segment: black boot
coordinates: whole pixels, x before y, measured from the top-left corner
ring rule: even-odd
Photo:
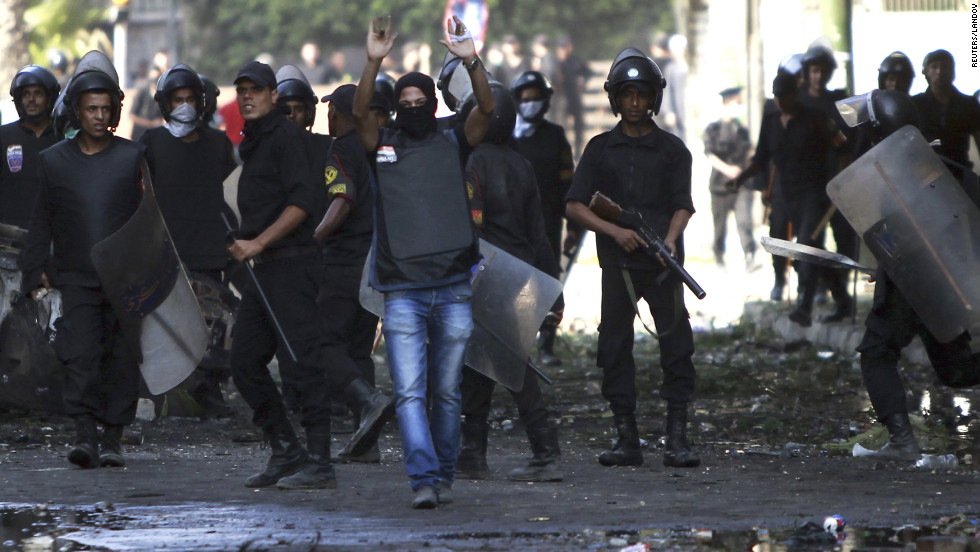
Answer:
[[[277,426],[264,430],[265,437],[272,451],[272,455],[264,472],[253,475],[246,480],[245,486],[252,488],[266,487],[274,485],[281,479],[294,474],[301,470],[306,464],[308,455],[306,449],[303,448],[288,421],[284,421]]]
[[[835,307],[832,313],[823,317],[821,322],[828,323],[833,323],[842,321],[851,316],[852,312],[852,300],[846,293],[842,296],[838,296],[835,293]]]
[[[490,473],[486,459],[489,425],[485,420],[474,422],[466,420],[461,423],[461,443],[460,452],[457,459],[455,478],[460,479],[475,479],[479,480],[486,479]]]
[[[539,329],[538,344],[538,363],[542,366],[559,366],[563,363],[556,357],[553,350],[557,327],[544,325]]]
[[[619,437],[613,449],[600,454],[597,461],[604,466],[640,466],[643,462],[642,452],[634,414],[627,415],[614,415],[614,423]]]
[[[307,436],[308,458],[302,469],[293,475],[281,478],[276,484],[277,488],[285,490],[320,489],[331,489],[337,487],[334,469],[330,460],[330,436],[329,427],[324,430],[319,428],[315,430],[310,430]]]
[[[514,469],[508,475],[508,479],[514,481],[537,482],[556,482],[564,480],[559,464],[561,456],[558,439],[557,429],[549,424],[543,427],[527,428],[527,434],[533,456],[526,467]]]
[[[914,435],[908,412],[899,412],[887,416],[880,421],[888,428],[889,440],[881,449],[866,457],[874,460],[893,461],[917,461],[920,457],[920,450]]]
[[[76,428],[76,443],[69,453],[68,458],[69,462],[84,469],[95,468],[99,467],[100,463],[100,459],[97,444],[97,434],[96,421],[94,417],[90,415],[81,415],[75,418]]]
[[[122,452],[121,444],[121,440],[123,432],[123,426],[119,425],[106,425],[104,431],[101,444],[101,456],[100,465],[103,467],[125,467],[125,462]]]
[[[395,410],[394,400],[372,386],[364,379],[358,378],[348,385],[344,392],[345,397],[360,418],[359,426],[340,455],[351,457],[358,457],[369,451],[376,442],[385,423],[393,417]]]
[[[813,296],[811,291],[809,295],[804,290],[798,297],[797,306],[788,316],[791,321],[803,327],[810,327],[812,324],[811,312],[813,301]]]
[[[666,446],[663,462],[665,467],[674,467],[685,468],[696,467],[700,465],[700,456],[691,449],[686,437],[687,413],[687,403],[679,405],[668,405],[666,428],[667,437]]]

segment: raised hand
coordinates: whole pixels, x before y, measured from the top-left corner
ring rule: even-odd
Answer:
[[[441,43],[454,55],[465,61],[472,61],[476,56],[476,48],[472,36],[458,17],[454,16],[447,21],[447,32],[448,40],[440,40]]]
[[[392,20],[390,14],[389,16],[373,18],[369,24],[369,29],[367,37],[366,46],[367,57],[371,61],[380,61],[389,54],[393,47],[394,40],[399,34],[392,31]]]

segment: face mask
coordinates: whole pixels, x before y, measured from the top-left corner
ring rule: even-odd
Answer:
[[[427,103],[426,105],[415,107],[398,107],[396,122],[397,128],[401,129],[414,138],[419,138],[436,129],[436,121],[432,109]]]
[[[188,135],[196,129],[198,116],[196,111],[190,104],[184,103],[179,106],[170,113],[170,120],[163,125],[175,138],[182,138]]]
[[[543,110],[545,104],[545,100],[537,100],[533,101],[521,102],[519,105],[519,112],[523,118],[529,121],[533,121],[537,120],[544,115]]]

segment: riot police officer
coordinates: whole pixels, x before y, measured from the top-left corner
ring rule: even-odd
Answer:
[[[837,130],[842,132],[846,139],[834,147],[827,156],[827,170],[826,177],[828,181],[841,171],[850,161],[852,154],[850,150],[855,143],[854,134],[843,122],[835,106],[835,102],[848,97],[847,91],[842,89],[830,91],[826,86],[837,66],[833,53],[829,48],[816,44],[808,49],[801,59],[803,77],[805,85],[799,89],[798,99],[804,107],[821,111],[832,121]],[[847,289],[847,270],[824,269],[819,272],[821,281],[831,293],[835,304],[834,311],[823,318],[823,322],[838,322],[851,314],[853,303]],[[834,211],[830,219],[830,224],[838,252],[857,259],[858,249],[858,237],[839,211]],[[825,297],[824,292],[820,290],[819,297]]]
[[[28,65],[18,71],[11,83],[10,92],[20,119],[0,127],[0,144],[5,155],[0,171],[0,223],[9,224],[23,228],[28,227],[38,190],[38,157],[41,151],[55,144],[58,140],[51,123],[51,114],[61,88],[53,74],[45,68],[35,65]]]
[[[241,68],[235,81],[238,107],[246,124],[240,151],[244,162],[238,190],[238,203],[242,218],[239,237],[228,249],[237,260],[255,262],[255,275],[280,323],[282,332],[275,328],[254,284],[245,287],[237,312],[231,354],[233,380],[254,413],[253,419],[269,442],[272,455],[264,471],[247,479],[245,486],[319,489],[337,486],[330,458],[330,399],[326,371],[319,360],[319,341],[315,305],[320,272],[319,254],[313,235],[316,215],[322,211],[325,191],[313,175],[302,132],[277,108],[277,80],[270,66],[253,60]],[[296,390],[308,447],[299,442],[267,365],[277,353],[284,386]]]
[[[532,163],[535,172],[547,237],[556,261],[561,258],[562,251],[569,251],[578,246],[582,235],[581,229],[570,221],[566,224],[566,237],[563,245],[562,238],[562,229],[564,218],[564,199],[570,187],[574,166],[571,147],[566,137],[564,128],[545,119],[554,91],[550,82],[542,73],[535,71],[525,71],[516,78],[511,86],[512,99],[517,106],[517,121],[513,132],[518,152]],[[538,341],[539,363],[545,366],[556,366],[561,364],[553,349],[557,327],[552,316],[540,329]]]
[[[101,52],[91,52],[82,59],[66,90],[65,101],[78,134],[45,150],[40,156],[39,191],[22,260],[23,288],[36,298],[41,288],[57,287],[62,292],[63,314],[57,323],[55,351],[65,366],[66,377],[63,388],[64,408],[76,424],[76,441],[68,456],[69,462],[82,468],[125,465],[121,445],[122,429],[135,419],[140,377],[137,362],[141,351],[132,349],[123,336],[117,316],[90,255],[93,246],[117,231],[131,218],[141,201],[140,170],[144,161],[143,146],[112,134],[119,121],[123,94],[110,61]],[[98,442],[96,423],[104,424],[103,441]]]
[[[879,269],[876,276],[873,304],[865,323],[865,333],[857,349],[861,354],[861,368],[866,388],[877,418],[888,429],[889,441],[881,448],[869,456],[876,460],[913,461],[918,460],[920,451],[910,420],[905,389],[898,367],[902,349],[918,334],[940,381],[949,386],[962,387],[980,384],[980,354],[972,354],[969,345],[970,337],[966,332],[947,343],[940,342],[928,329],[885,270]],[[859,106],[870,105],[868,120],[859,126],[867,131],[873,143],[879,142],[906,125],[918,125],[920,119],[914,104],[907,94],[896,89],[886,89],[853,98]]]
[[[534,171],[529,162],[512,148],[512,134],[517,116],[515,104],[506,87],[492,81],[491,86],[494,96],[494,115],[484,140],[470,156],[467,167],[467,185],[476,201],[471,208],[480,238],[555,278],[559,277],[559,269],[546,235],[537,187],[534,183]],[[537,376],[522,363],[518,366],[500,368],[523,371],[523,386],[519,392],[512,392],[534,456],[527,466],[513,470],[508,475],[510,480],[539,482],[560,481],[564,478],[558,464],[561,456],[557,430],[545,406]],[[461,387],[462,399],[461,450],[456,464],[457,478],[485,479],[489,474],[486,458],[491,400],[495,384],[491,378],[469,367],[464,367]],[[464,101],[458,115],[464,121],[477,102],[472,96]]]
[[[925,139],[930,142],[938,139],[941,143],[935,151],[953,163],[947,163],[955,177],[962,179],[973,164],[969,161],[970,139],[972,135],[975,145],[980,149],[980,105],[969,96],[962,93],[954,86],[955,74],[955,62],[952,55],[946,50],[937,50],[927,54],[923,61],[922,72],[928,83],[928,88],[923,92],[911,97],[920,117],[920,128]]]
[[[664,373],[660,394],[667,403],[665,467],[695,467],[701,459],[691,448],[686,438],[687,412],[694,387],[693,336],[679,280],[672,276],[659,283],[663,263],[645,253],[639,233],[601,219],[587,207],[597,190],[626,208],[636,209],[662,238],[667,248],[682,262],[684,253],[682,233],[694,211],[691,195],[691,154],[679,138],[657,127],[652,118],[659,111],[666,82],[655,62],[633,47],[621,52],[611,66],[605,86],[613,113],[622,118],[616,127],[593,138],[585,148],[566,199],[567,217],[596,233],[596,243],[602,275],[601,319],[596,363],[603,371],[602,392],[613,413],[618,439],[612,450],[601,453],[598,459],[603,466],[641,466],[643,458],[635,415],[637,399],[635,361],[632,354],[637,300],[641,297],[649,304],[659,336],[660,363]]]
[[[221,220],[221,212],[232,213],[224,200],[223,181],[236,167],[232,146],[225,133],[203,125],[203,113],[206,108],[206,89],[199,75],[186,64],[178,64],[163,73],[158,81],[154,98],[165,120],[164,126],[149,129],[137,140],[146,147],[147,162],[152,176],[157,200],[175,247],[191,278],[213,289],[221,289],[224,269],[229,258],[225,242],[227,231]],[[202,408],[202,417],[219,417],[231,415],[223,400],[220,383],[230,375],[223,359],[217,363],[203,362],[195,378],[186,384],[192,387],[189,392]]]
[[[895,51],[884,58],[881,63],[878,69],[878,88],[881,90],[888,90],[892,89],[908,94],[915,75],[911,60],[903,53],[899,51]]]

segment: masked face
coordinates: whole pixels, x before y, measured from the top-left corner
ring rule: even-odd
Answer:
[[[428,98],[420,88],[409,86],[401,91],[397,111],[396,126],[415,138],[419,138],[436,129],[435,111]]]
[[[198,115],[194,107],[189,103],[182,103],[170,113],[170,120],[163,125],[175,138],[182,138],[188,135],[197,128]]]
[[[519,111],[522,118],[529,121],[536,121],[543,118],[545,101],[543,100],[535,100],[531,101],[524,101],[519,104]]]

